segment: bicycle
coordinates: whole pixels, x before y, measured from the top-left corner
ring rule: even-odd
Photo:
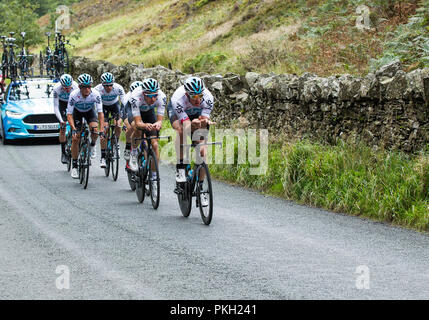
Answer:
[[[55,37],[55,47],[53,57],[53,63],[55,70],[55,77],[58,77],[64,73],[69,73],[69,58],[68,53],[65,47],[66,44],[72,46],[69,42],[70,41],[65,39],[65,36],[61,36],[61,32],[56,32]]]
[[[9,48],[9,50],[8,55],[9,53],[8,59],[9,75],[10,79],[14,81],[18,75],[17,68],[18,67],[17,62],[15,58],[15,54],[13,48],[18,46],[14,43],[17,39],[13,38],[14,32],[10,32],[10,38],[7,39]]]
[[[2,62],[1,66],[3,79],[9,78],[8,77],[9,66],[8,59],[8,55],[9,57],[8,50],[8,45],[6,36],[1,36],[2,46],[3,44]]]
[[[115,118],[110,115],[107,121],[108,125],[107,140],[107,146],[105,158],[106,162],[106,167],[104,168],[106,177],[108,177],[110,172],[110,167],[112,171],[112,177],[114,181],[117,181],[119,168],[119,148],[118,139],[116,135],[115,130],[117,126],[114,122]]]
[[[26,77],[29,75],[30,69],[29,67],[31,64],[28,58],[32,58],[33,56],[34,55],[27,54],[25,47],[25,32],[21,32],[22,41],[22,45],[20,54],[17,56],[19,57],[18,66],[19,72],[21,77]]]
[[[213,214],[213,194],[210,173],[207,165],[203,160],[199,163],[194,162],[193,169],[189,163],[185,170],[187,181],[185,182],[179,182],[175,192],[178,198],[179,206],[184,217],[189,217],[192,207],[192,197],[196,197],[196,207],[198,207],[203,221],[205,225],[209,225],[211,222]],[[199,147],[206,145],[223,145],[219,142],[203,143],[197,143],[193,140],[192,144],[182,144],[181,147],[186,147],[197,148],[197,154],[199,154]]]
[[[85,119],[83,119],[82,122],[81,136],[79,146],[78,163],[79,181],[81,185],[82,183],[85,190],[88,184],[89,176],[89,168],[91,165],[90,141],[89,137],[90,131]],[[97,135],[104,136],[104,132],[99,132]]]
[[[167,139],[171,142],[171,136],[162,136],[157,137],[149,137],[135,138],[136,141],[141,140],[139,147],[138,158],[138,171],[136,173],[128,169],[131,174],[131,178],[135,183],[135,189],[138,201],[142,204],[146,195],[151,197],[151,202],[154,209],[158,208],[160,200],[160,179],[158,163],[156,156],[152,148],[151,140],[158,139]],[[153,178],[153,173],[156,173],[156,178]]]

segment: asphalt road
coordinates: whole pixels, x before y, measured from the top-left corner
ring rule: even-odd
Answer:
[[[303,206],[218,182],[214,183],[215,210],[211,226],[204,226],[195,205],[189,218],[182,217],[173,189],[174,175],[172,167],[161,165],[161,202],[158,210],[153,210],[147,198],[143,204],[138,203],[135,193],[130,190],[122,162],[118,182],[106,177],[96,161],[91,168],[88,190],[84,190],[77,180],[73,180],[59,160],[59,144],[38,142],[0,146],[0,299],[281,299],[429,299],[429,236],[413,231]]]

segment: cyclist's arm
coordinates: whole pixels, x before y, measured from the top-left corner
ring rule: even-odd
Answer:
[[[74,100],[70,95],[67,109],[67,120],[69,124],[72,129],[72,130],[76,130],[76,129],[73,117],[74,104]]]
[[[64,122],[61,115],[59,108],[59,100],[58,95],[56,91],[53,92],[54,106],[54,111],[56,116],[60,123],[62,123]]]

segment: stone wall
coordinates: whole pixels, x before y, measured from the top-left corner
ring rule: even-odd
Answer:
[[[270,137],[283,137],[280,139],[299,139],[304,137],[333,144],[339,138],[358,137],[371,146],[399,149],[408,152],[415,152],[426,147],[429,142],[429,68],[418,69],[408,73],[403,72],[399,61],[385,66],[376,72],[361,78],[348,75],[334,76],[323,78],[307,73],[301,76],[289,74],[259,74],[250,72],[243,76],[232,74],[219,75],[199,74],[215,97],[215,107],[211,117],[222,127],[259,128],[269,129]],[[83,73],[92,74],[96,83],[102,73],[108,71],[115,75],[116,81],[128,89],[130,82],[148,77],[156,78],[160,83],[163,90],[169,97],[188,75],[159,66],[151,68],[130,64],[119,66],[103,61],[94,61],[76,56],[72,61],[72,74],[74,78]]]

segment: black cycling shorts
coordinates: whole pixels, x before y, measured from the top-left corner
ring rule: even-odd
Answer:
[[[84,117],[87,123],[88,124],[92,122],[97,122],[98,120],[97,114],[96,113],[94,109],[90,109],[89,111],[85,112],[80,112],[79,110],[75,109],[73,111],[73,119],[77,130],[80,131],[82,127],[82,120]]]
[[[68,102],[66,101],[59,100],[59,111],[62,118],[64,122],[67,122],[67,112]]]
[[[107,122],[110,113],[115,120],[119,120],[120,115],[120,111],[119,102],[114,103],[116,104],[110,105],[104,105],[103,103],[103,111],[105,122]]]
[[[179,120],[172,106],[171,100],[167,107],[167,112],[171,125],[172,125],[174,121]],[[187,114],[188,117],[190,121],[195,120],[193,119],[198,119],[201,114],[202,113],[198,113],[198,114],[191,115]],[[207,125],[207,130],[209,130],[210,126],[211,125]],[[193,134],[193,131],[192,132]]]
[[[144,112],[140,111],[140,115],[143,123],[150,123],[152,124],[156,122],[157,121],[157,117],[155,113],[155,109],[151,109],[151,110]],[[159,131],[155,130],[151,130],[153,131],[144,131],[144,133],[147,137],[154,136],[159,136]],[[128,120],[131,125],[132,120],[133,121],[134,121],[134,117],[128,117]]]

